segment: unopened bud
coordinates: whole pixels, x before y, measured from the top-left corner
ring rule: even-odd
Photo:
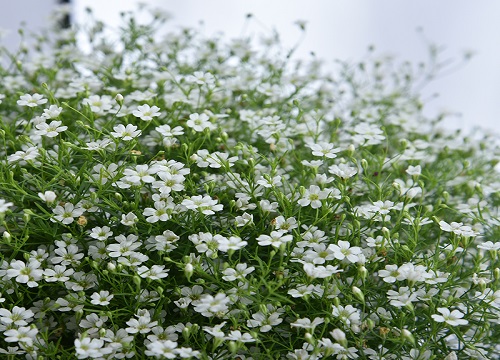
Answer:
[[[401,336],[403,340],[410,342],[414,347],[416,343],[413,335],[409,330],[405,329],[404,328],[401,332]]]
[[[122,94],[118,93],[115,97],[116,102],[121,105],[123,104],[124,98]]]
[[[363,292],[358,287],[354,286],[352,288],[353,295],[357,298],[363,303],[365,302],[365,298]]]
[[[9,232],[5,231],[3,233],[3,238],[6,243],[9,244],[11,243],[11,234]]]
[[[358,268],[358,272],[360,276],[363,280],[365,280],[368,274],[368,272],[365,266],[361,266]]]
[[[192,264],[191,263],[187,263],[184,268],[184,273],[189,282],[191,278],[194,272],[194,268]]]
[[[337,341],[338,343],[344,347],[347,347],[348,344],[345,333],[340,329],[337,328],[330,332],[331,335],[333,339]]]

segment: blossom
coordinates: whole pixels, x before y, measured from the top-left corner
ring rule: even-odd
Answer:
[[[306,145],[312,150],[312,155],[321,157],[332,158],[330,159],[335,158],[337,157],[336,153],[340,152],[342,150],[339,148],[334,148],[334,145],[330,143],[322,142],[318,142],[320,143],[314,143]]]
[[[84,105],[88,105],[90,108],[92,112],[99,114],[104,114],[110,110],[111,110],[113,102],[113,99],[108,95],[101,95],[103,96],[96,95],[92,95],[87,98],[83,99],[82,104]]]
[[[330,192],[329,190],[322,190],[316,185],[311,185],[309,188],[305,190],[303,195],[301,199],[296,202],[303,207],[310,205],[313,209],[321,208],[322,204],[321,200],[327,199]]]
[[[144,334],[151,332],[152,328],[156,326],[159,322],[151,320],[151,315],[148,311],[144,310],[138,310],[138,313],[135,318],[133,318],[125,323],[129,326],[125,329],[128,333],[133,334],[139,333]]]
[[[104,354],[103,351],[104,341],[101,339],[85,337],[84,339],[79,338],[75,339],[74,343],[76,352],[78,359],[84,359],[89,357],[92,358],[96,358],[100,357]],[[112,351],[112,349],[108,349],[108,353]]]
[[[337,165],[333,165],[328,168],[328,171],[332,174],[337,176],[343,179],[347,179],[352,177],[357,174],[358,171],[357,168],[351,167],[346,164],[341,164]]]
[[[327,248],[333,252],[333,256],[339,260],[346,259],[352,263],[356,263],[359,259],[359,255],[361,254],[361,248],[357,247],[352,247],[348,241],[339,240],[337,244],[330,244]]]
[[[44,270],[40,269],[41,263],[36,260],[31,261],[26,264],[26,263],[20,260],[13,260],[10,264],[6,272],[7,278],[14,278],[19,283],[26,283],[28,287],[37,287],[38,285],[37,281],[41,280]]]
[[[209,195],[201,196],[203,195],[192,196],[192,197],[188,199],[184,199],[180,204],[190,210],[198,210],[202,213],[206,215],[213,215],[216,211],[220,211],[223,209],[223,205],[218,203],[218,201],[213,199]]]
[[[210,73],[208,72],[196,71],[192,74],[194,75],[189,75],[186,77],[186,81],[190,83],[194,83],[200,85],[206,85],[210,86],[214,85],[215,81],[215,77]]]
[[[248,267],[246,263],[240,263],[236,265],[236,268],[228,268],[223,271],[224,276],[222,278],[227,281],[243,280],[248,274],[252,273],[255,269],[255,267],[251,266],[252,267]]]
[[[111,299],[113,298],[113,294],[110,294],[109,291],[103,290],[99,292],[100,293],[94,292],[91,296],[91,303],[95,305],[100,305],[104,306],[109,304]]]
[[[450,310],[446,308],[437,308],[437,311],[441,314],[434,314],[430,316],[437,322],[445,322],[450,325],[454,326],[465,325],[469,323],[466,319],[462,319],[464,315],[463,313],[458,310],[454,310],[450,312]]]
[[[43,97],[44,96],[37,93],[36,93],[32,95],[28,94],[25,94],[20,96],[20,100],[17,101],[17,104],[21,106],[35,107],[42,104],[45,104],[48,100]]]
[[[137,130],[137,126],[131,125],[133,124],[127,124],[125,127],[122,123],[118,125],[113,127],[114,132],[109,133],[114,137],[116,138],[120,138],[125,141],[129,141],[138,136],[141,134],[141,130]]]
[[[260,235],[257,239],[259,245],[262,246],[271,245],[276,248],[278,248],[283,244],[285,244],[293,240],[293,236],[289,234],[287,235],[286,236],[284,231],[273,231],[268,235]]]
[[[149,121],[156,117],[160,116],[162,112],[159,112],[160,108],[156,106],[151,107],[147,104],[143,104],[145,105],[138,106],[137,110],[133,111],[132,114],[137,117],[144,121]]]
[[[36,135],[40,135],[49,137],[51,138],[56,136],[60,133],[64,131],[69,127],[65,126],[59,126],[63,123],[60,121],[53,121],[49,124],[48,124],[44,122],[36,125],[37,130],[35,132]]]
[[[0,199],[0,214],[2,214],[6,212],[13,204],[12,202],[6,202],[6,200],[2,199]]]
[[[209,294],[205,294],[198,300],[192,302],[195,311],[202,314],[203,316],[210,317],[218,313],[226,313],[228,310],[228,304],[231,300],[223,293],[217,293],[215,297]]]
[[[48,119],[53,119],[58,117],[61,113],[63,109],[61,108],[63,107],[59,107],[56,105],[49,105],[51,106],[47,109],[44,109],[44,111],[42,115],[43,118]]]
[[[186,125],[194,130],[194,131],[199,132],[203,131],[205,129],[213,130],[216,127],[210,121],[210,119],[208,115],[204,113],[200,114],[198,113],[194,113],[189,116],[189,120],[186,123]]]
[[[40,154],[39,153],[39,149],[35,146],[31,146],[33,147],[29,147],[24,151],[17,151],[13,154],[8,156],[6,160],[10,163],[13,163],[19,161],[23,164],[27,161],[36,159]]]
[[[296,321],[290,324],[293,327],[303,328],[309,330],[314,331],[315,327],[323,323],[324,323],[324,318],[316,317],[312,321],[308,318],[297,319]]]
[[[414,166],[409,165],[406,171],[409,175],[416,176],[417,176],[421,175],[421,167],[420,165]]]
[[[452,232],[456,234],[456,235],[468,237],[474,237],[478,235],[478,233],[474,231],[471,227],[460,222],[461,223],[454,222],[448,223],[444,221],[440,221],[439,224],[441,229],[446,232]]]
[[[21,327],[10,329],[4,332],[4,336],[5,336],[4,340],[7,342],[16,342],[23,343],[26,345],[31,346],[38,332],[38,328],[34,327],[21,326]]]
[[[54,192],[49,190],[50,191],[46,191],[43,193],[38,193],[38,196],[44,201],[48,204],[52,204],[55,200],[57,196],[56,195]]]
[[[30,322],[31,322],[33,317],[34,317],[34,313],[30,310],[23,307],[14,306],[11,311],[6,309],[0,308],[0,322],[6,325],[25,326]]]
[[[54,208],[52,212],[56,215],[50,219],[55,222],[55,220],[59,221],[66,225],[73,223],[74,219],[82,215],[85,209],[75,207],[72,203],[65,203],[64,206],[59,205]]]
[[[104,226],[102,227],[96,227],[92,228],[89,235],[93,238],[97,240],[104,241],[108,239],[109,237],[113,235],[113,233],[109,227],[108,226]]]

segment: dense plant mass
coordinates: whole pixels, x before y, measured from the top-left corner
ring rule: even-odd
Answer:
[[[101,23],[88,21],[85,30],[88,51],[77,46],[75,30],[54,31],[39,37],[32,51],[24,47],[0,67],[0,227],[3,234],[0,247],[0,351],[2,358],[55,359],[188,358],[211,359],[498,359],[500,331],[499,209],[498,149],[493,138],[485,134],[474,138],[439,129],[439,119],[426,119],[415,86],[435,70],[386,60],[340,65],[335,75],[324,75],[318,63],[294,60],[273,34],[256,47],[250,39],[207,39],[192,29],[161,35],[156,33],[167,18],[156,11],[147,26],[125,13],[120,40],[112,42]]]

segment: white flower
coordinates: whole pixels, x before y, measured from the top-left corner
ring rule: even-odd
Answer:
[[[307,189],[305,190],[302,198],[297,201],[298,204],[304,207],[310,205],[314,209],[320,208],[322,205],[322,201],[328,197],[330,190],[322,190],[316,185],[312,185]]]
[[[38,196],[44,201],[48,204],[52,204],[55,200],[57,196],[56,195],[53,191],[46,191],[43,193],[38,193]]]
[[[95,305],[102,305],[104,306],[109,304],[111,300],[114,296],[107,291],[104,290],[99,292],[100,293],[94,292],[91,296],[91,303]]]
[[[104,226],[102,227],[95,227],[91,229],[90,236],[91,237],[98,240],[103,241],[107,240],[109,237],[113,235],[113,233],[109,227],[108,226]]]
[[[351,247],[348,241],[339,240],[337,244],[330,244],[328,248],[330,250],[333,252],[333,256],[339,260],[343,260],[345,258],[352,263],[356,263],[359,259],[359,255],[362,253],[361,248],[357,247]]]
[[[84,359],[89,357],[92,358],[97,358],[102,357],[103,354],[102,349],[104,345],[104,341],[101,339],[86,337],[82,339],[75,339],[74,343],[77,356],[78,359]],[[108,349],[110,353],[113,349]]]
[[[67,269],[65,265],[55,265],[53,269],[48,268],[44,270],[44,273],[43,273],[45,281],[49,282],[53,282],[57,281],[66,282],[70,280],[70,276],[74,274],[75,271],[71,268]],[[82,256],[83,258],[83,254],[81,254]]]
[[[332,174],[337,176],[343,179],[347,179],[357,174],[358,170],[356,168],[348,166],[347,164],[340,164],[338,165],[333,165],[328,168],[328,171]]]
[[[184,199],[181,204],[183,206],[190,210],[194,210],[198,209],[202,213],[206,215],[211,215],[215,214],[215,211],[223,211],[223,204],[218,204],[218,200],[213,200],[210,196],[206,195],[205,196],[197,195],[198,196],[193,196],[189,199]]]
[[[43,112],[42,117],[46,119],[50,119],[57,118],[63,110],[62,107],[58,107],[57,105],[49,105],[51,106],[48,109],[44,109],[44,114]]]
[[[39,330],[35,326],[34,328],[28,327],[20,327],[16,329],[11,329],[4,332],[4,336],[5,336],[4,340],[7,342],[14,342],[23,343],[29,346],[31,346]]]
[[[130,212],[126,214],[122,214],[121,223],[126,226],[132,226],[136,224],[139,220],[137,216],[131,212]]]
[[[25,164],[26,161],[33,160],[37,157],[39,156],[39,149],[35,146],[33,146],[28,148],[27,147],[26,151],[17,151],[13,154],[8,156],[7,160],[10,163],[21,161],[21,165]]]
[[[450,310],[446,308],[437,308],[437,311],[442,315],[434,314],[430,316],[437,322],[445,322],[448,324],[453,326],[464,325],[468,324],[468,320],[462,319],[464,315],[464,314],[458,310],[454,310],[450,312]]]
[[[272,245],[273,247],[278,248],[283,244],[287,244],[285,243],[290,242],[293,240],[293,235],[287,234],[286,236],[284,231],[272,231],[270,235],[260,235],[257,239],[259,245],[262,246]]]
[[[104,114],[110,110],[112,109],[113,103],[112,104],[113,99],[108,95],[103,95],[101,96],[97,95],[93,95],[88,98],[83,99],[82,104],[85,105],[89,105],[92,112],[99,114]]]
[[[7,202],[3,199],[0,199],[0,214],[2,214],[6,212],[13,204],[12,202]]]
[[[177,342],[169,340],[165,340],[161,341],[154,341],[148,344],[147,345],[147,349],[144,354],[148,356],[153,356],[157,358],[162,357],[169,359],[173,359],[177,358]]]
[[[415,166],[411,166],[411,164],[406,171],[409,175],[416,176],[422,175],[421,174],[421,166],[419,165]]]
[[[231,268],[228,268],[223,271],[224,276],[222,278],[227,281],[242,280],[249,274],[253,272],[255,269],[255,267],[248,267],[246,263],[241,263],[237,264],[235,269]]]
[[[34,131],[36,135],[40,135],[50,137],[50,138],[55,137],[60,133],[66,130],[67,130],[67,126],[59,126],[63,123],[60,121],[53,121],[49,124],[45,123],[45,122],[37,124],[36,127],[38,130]]]
[[[74,219],[79,217],[84,213],[84,209],[80,208],[76,208],[73,204],[69,203],[65,203],[63,208],[60,204],[53,209],[53,213],[55,214],[54,218],[51,218],[52,221],[55,222],[55,220],[59,221],[66,225],[73,223]]]
[[[290,324],[293,327],[303,328],[309,330],[314,331],[315,327],[323,323],[325,318],[315,317],[312,322],[309,318],[307,318],[297,319],[296,321]]]
[[[312,150],[312,155],[322,157],[330,158],[332,159],[337,157],[336,153],[340,152],[342,150],[339,148],[334,148],[334,145],[330,143],[323,142],[319,142],[319,143],[314,144],[310,144],[306,145]]]
[[[186,123],[187,126],[191,128],[196,132],[200,132],[207,128],[211,130],[215,129],[215,125],[210,122],[210,119],[208,115],[204,113],[200,114],[196,113],[189,115],[189,119]]]
[[[203,71],[196,71],[192,74],[194,75],[189,75],[186,77],[186,81],[190,83],[195,83],[199,85],[203,85],[205,84],[210,86],[214,85],[215,81],[215,77],[210,73],[206,72],[206,73],[201,72]]]
[[[36,260],[31,261],[27,264],[20,260],[13,260],[10,264],[6,272],[7,278],[14,278],[19,283],[26,283],[28,287],[37,287],[38,285],[37,281],[41,280],[44,270],[40,269],[41,263]]]
[[[226,313],[228,310],[228,303],[230,302],[230,298],[223,293],[217,293],[215,297],[209,294],[205,294],[198,300],[192,302],[195,311],[202,314],[204,316],[209,317],[213,316],[218,313]]]
[[[133,111],[132,113],[134,116],[139,118],[144,121],[149,121],[156,117],[160,116],[162,112],[159,112],[160,108],[156,106],[151,107],[147,104],[143,104],[145,105],[138,106],[137,110]]]
[[[218,241],[219,247],[219,251],[225,252],[232,251],[236,251],[241,249],[246,246],[248,242],[243,240],[239,237],[235,236],[232,236],[228,238],[223,237]]]
[[[120,138],[125,141],[129,141],[138,136],[141,134],[141,130],[137,130],[137,126],[135,126],[131,124],[127,124],[126,128],[123,124],[119,124],[119,125],[113,127],[114,132],[109,133],[114,137],[116,138]]]
[[[155,223],[159,221],[168,221],[170,218],[169,209],[173,209],[174,206],[172,202],[167,203],[164,201],[154,201],[154,208],[145,208],[142,215],[147,216],[146,221],[150,223]]]
[[[0,322],[8,326],[12,325],[19,326],[24,326],[28,325],[28,323],[32,321],[34,314],[31,310],[28,310],[23,307],[14,306],[11,312],[7,309],[0,308]]]
[[[47,103],[47,99],[43,98],[43,95],[37,94],[39,93],[32,94],[34,95],[27,94],[20,96],[20,100],[17,101],[17,104],[21,106],[35,107],[39,105]]]
[[[151,332],[152,328],[156,326],[159,323],[156,321],[151,321],[151,317],[150,313],[146,310],[138,310],[138,314],[136,315],[137,319],[132,318],[125,323],[130,326],[124,330],[131,334],[139,333],[143,334]]]

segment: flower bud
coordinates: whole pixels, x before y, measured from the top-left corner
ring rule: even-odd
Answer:
[[[115,97],[115,101],[120,105],[122,105],[124,100],[124,98],[122,94],[118,93]]]
[[[315,340],[313,336],[313,335],[308,332],[304,335],[306,342],[307,342],[312,345],[315,345]]]
[[[361,278],[364,280],[367,278],[368,272],[365,266],[364,267],[363,265],[358,268],[358,272]]]
[[[357,298],[363,303],[365,302],[365,298],[363,292],[358,287],[354,286],[352,288],[353,295]]]
[[[187,263],[184,268],[184,273],[189,282],[191,278],[194,272],[194,268],[192,264],[191,263]]]
[[[335,340],[341,345],[346,348],[348,344],[345,333],[340,329],[337,328],[330,332],[330,333],[333,339]]]
[[[410,342],[414,347],[415,345],[415,339],[413,335],[409,330],[405,329],[404,328],[401,332],[401,336],[403,340]]]
[[[3,233],[3,238],[6,244],[10,244],[11,242],[11,234],[9,232],[5,231]]]

